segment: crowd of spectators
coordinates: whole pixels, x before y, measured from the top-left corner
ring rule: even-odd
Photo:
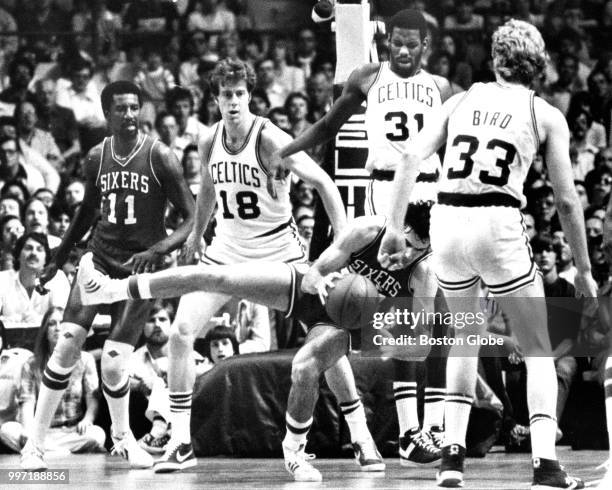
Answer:
[[[172,149],[182,165],[186,181],[195,196],[199,188],[201,163],[196,144],[221,117],[207,78],[218,59],[232,56],[252,63],[259,79],[251,100],[251,112],[266,117],[288,133],[299,135],[325,114],[331,106],[335,60],[333,37],[328,25],[318,26],[302,18],[303,27],[292,32],[259,30],[246,0],[97,0],[0,0],[0,99],[0,319],[6,328],[49,328],[47,324],[66,304],[68,285],[85,243],[79,245],[48,288],[51,294],[41,294],[33,281],[63,236],[84,194],[81,166],[85,154],[107,134],[100,99],[101,88],[110,82],[125,78],[138,84],[144,94],[140,130],[157,136]],[[385,18],[399,8],[414,7],[423,11],[430,27],[431,42],[422,62],[429,71],[448,78],[455,93],[465,90],[474,82],[494,80],[489,53],[491,33],[509,17],[527,20],[540,28],[546,40],[549,57],[545,73],[534,88],[538,94],[565,114],[571,131],[571,158],[576,186],[584,209],[590,257],[602,297],[611,294],[612,283],[602,247],[603,218],[612,187],[612,0],[444,0],[372,1],[373,17]],[[525,230],[530,239],[536,237],[540,254],[552,251],[539,266],[554,260],[556,275],[571,285],[575,273],[570,250],[559,224],[545,162],[536,158],[526,184]],[[162,321],[171,322],[173,306],[163,305],[155,308],[144,334],[133,377],[134,389],[142,389],[153,406],[146,412],[154,427],[146,442],[153,450],[167,437],[166,408],[155,404],[163,397],[167,335]],[[232,353],[256,352],[295,345],[295,334],[289,342],[282,319],[256,305],[240,301],[213,321],[232,340]],[[606,349],[609,320],[602,311],[570,333],[563,354],[564,377],[598,379]],[[35,359],[27,362],[22,373],[13,366],[28,359],[18,344],[2,354],[2,369],[11,373],[14,390],[0,386],[0,424],[13,420],[17,406],[27,406],[36,390],[37,373],[44,364],[39,343],[52,342],[51,334],[36,342]],[[306,249],[314,233],[316,193],[304,182],[293,182],[294,217]],[[84,386],[87,411],[70,416],[90,421],[93,409],[87,397],[98,388],[92,378]],[[581,372],[569,359],[580,343],[591,354]],[[94,447],[99,436],[88,426],[77,430],[79,437],[94,432],[85,447]],[[380,59],[389,56],[383,36],[377,40]],[[8,426],[7,440],[19,439],[19,426]],[[325,148],[313,148],[310,155],[321,164]],[[90,363],[86,355],[80,375],[87,377]],[[209,348],[209,365],[217,361]],[[170,212],[167,227],[175,226]],[[201,357],[193,362],[208,364]]]

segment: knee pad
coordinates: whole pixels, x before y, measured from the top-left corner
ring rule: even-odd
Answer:
[[[56,346],[51,357],[57,364],[65,368],[74,366],[80,357],[81,350],[87,335],[87,331],[79,325],[74,323],[63,323]]]
[[[104,345],[102,354],[101,365],[101,371],[103,387],[105,393],[111,396],[115,395],[120,396],[124,395],[120,393],[115,393],[119,388],[120,391],[129,390],[129,375],[128,368],[131,355],[134,349],[130,344],[109,340],[107,340]]]

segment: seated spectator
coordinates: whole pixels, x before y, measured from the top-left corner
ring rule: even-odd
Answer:
[[[313,208],[315,204],[315,194],[314,187],[308,183],[300,179],[295,185],[292,191],[292,199],[294,206],[305,206],[311,208]]]
[[[268,116],[271,122],[281,129],[290,134],[291,134],[291,125],[289,120],[289,116],[286,110],[282,106],[277,108],[273,108],[269,111]]]
[[[306,251],[306,256],[309,256],[311,240],[313,235],[314,227],[315,222],[314,217],[307,215],[302,215],[297,219],[297,223],[298,233],[302,243]]]
[[[0,199],[0,218],[9,215],[15,216],[21,218],[22,214],[22,203],[17,199],[13,197],[3,195]]]
[[[226,31],[234,31],[236,28],[236,21],[234,13],[227,9],[222,0],[196,0],[193,5],[192,10],[187,16],[187,31],[199,30],[210,33],[215,33]],[[210,39],[212,48],[216,47],[216,43],[217,39],[216,35],[212,35]]]
[[[605,167],[612,171],[612,147],[607,147],[609,148],[604,148],[599,151],[595,157],[594,164],[596,169],[598,168]]]
[[[255,65],[257,77],[257,88],[266,93],[269,101],[269,106],[273,108],[282,106],[284,105],[289,93],[286,87],[280,84],[276,79],[274,69],[274,62],[270,59],[263,59]]]
[[[571,249],[563,231],[556,231],[553,236],[553,245],[557,260],[556,264],[559,277],[564,279],[573,286],[577,270],[573,262],[573,255]]]
[[[187,59],[180,64],[178,78],[181,86],[190,88],[198,85],[199,80],[198,67],[201,62],[207,60],[213,62],[218,59],[217,55],[211,52],[208,48],[207,38],[205,32],[198,30],[190,34],[187,44]]]
[[[134,80],[135,84],[140,87],[145,102],[152,104],[153,108],[151,113],[153,116],[159,111],[163,109],[167,92],[176,85],[174,77],[171,71],[164,66],[160,50],[154,47],[147,49],[146,58],[146,68],[138,72]]]
[[[49,209],[53,204],[55,200],[55,195],[50,189],[44,188],[40,188],[34,193],[33,197],[39,200]]]
[[[445,33],[442,37],[439,44],[439,49],[448,53],[455,67],[455,74],[452,81],[461,87],[466,90],[471,86],[473,79],[473,69],[465,60],[466,52],[466,46],[462,39],[449,33]]]
[[[296,66],[302,69],[306,78],[310,77],[312,70],[312,65],[317,55],[317,42],[314,31],[309,28],[302,28],[298,33],[296,47]]]
[[[129,5],[125,13],[124,20],[126,25],[132,30],[147,34],[147,36],[140,36],[141,41],[146,41],[159,42],[160,37],[159,34],[164,33],[168,34],[177,31],[178,27],[179,16],[176,7],[175,2],[168,2],[161,0],[133,0]]]
[[[168,396],[167,378],[168,360],[168,337],[171,323],[174,317],[173,309],[169,305],[157,302],[152,309],[143,331],[143,337],[146,343],[133,353],[130,362],[131,390],[139,392],[147,398],[149,402],[145,415],[152,423],[152,429],[138,441],[142,448],[153,454],[163,453],[169,438],[170,403]],[[202,374],[205,370],[202,357],[194,351],[194,362],[196,366],[196,376]]]
[[[17,450],[15,447],[11,447],[11,439],[4,439],[3,434],[2,427],[5,423],[17,421],[19,414],[19,396],[21,372],[24,364],[33,354],[28,350],[20,348],[9,348],[6,339],[6,331],[4,326],[0,321],[0,440],[8,449]]]
[[[221,325],[217,325],[208,331],[204,338],[204,356],[214,365],[227,358],[240,354],[240,350],[238,341],[231,327]]]
[[[571,145],[576,152],[575,161],[573,164],[574,178],[578,180],[586,180],[586,176],[594,167],[595,156],[599,149],[588,143],[587,135],[592,123],[592,116],[587,110],[579,110],[572,114],[568,115],[568,123],[571,133]]]
[[[29,90],[29,85],[32,80],[34,73],[34,67],[30,61],[24,57],[16,57],[9,65],[9,86],[0,93],[0,101],[4,106],[2,111],[2,115],[12,115],[15,105],[19,102],[28,100],[31,101],[34,99],[33,95]]]
[[[49,210],[49,234],[62,239],[67,231],[74,215],[73,209],[64,204],[58,202],[53,204]]]
[[[574,185],[580,201],[583,210],[587,209],[589,205],[589,200],[588,195],[584,181],[578,180],[574,180]]]
[[[79,206],[83,200],[85,192],[85,185],[82,179],[77,178],[73,178],[68,181],[64,190],[63,202],[71,209],[75,210],[77,206]]]
[[[553,189],[548,185],[544,185],[534,190],[532,197],[533,215],[535,222],[537,233],[542,233],[551,235],[560,229],[560,225],[556,210]]]
[[[0,136],[0,189],[10,183],[20,183],[26,187],[29,194],[42,187],[46,187],[44,179],[41,173],[33,166],[25,162],[20,160],[20,150],[17,138],[6,136]]]
[[[22,210],[25,204],[29,199],[30,194],[28,190],[24,184],[18,180],[13,180],[15,181],[7,182],[1,189],[0,195],[4,198],[10,198],[16,200]],[[1,156],[1,149],[0,154]]]
[[[183,170],[183,175],[191,192],[196,197],[200,189],[201,169],[202,164],[197,145],[188,145],[185,149],[183,158],[181,162]]]
[[[37,277],[50,260],[50,252],[46,236],[40,233],[30,232],[21,236],[17,241],[13,252],[14,262],[14,269],[0,272],[0,319],[6,326],[10,325],[16,327],[34,327],[40,325],[40,321],[47,310],[52,307],[65,308],[70,290],[70,285],[63,272],[59,271],[45,286],[46,292],[38,288]]]
[[[13,270],[14,260],[13,252],[18,239],[22,236],[25,230],[20,218],[11,214],[0,217],[0,271]]]
[[[199,110],[199,119],[206,127],[210,128],[221,119],[221,115],[216,97],[210,92],[203,96],[201,103],[201,106]]]
[[[79,130],[79,137],[83,152],[87,151],[102,140],[106,132],[106,122],[100,100],[100,95],[92,82],[93,68],[92,64],[84,59],[77,59],[72,64],[69,71],[70,79],[57,88],[57,104],[73,111]]]
[[[530,241],[536,234],[534,217],[530,214],[526,213],[527,214],[523,214],[523,218],[525,230]]]
[[[17,125],[17,132],[21,146],[26,145],[46,159],[54,168],[58,172],[63,172],[64,168],[64,162],[60,151],[51,133],[37,127],[38,118],[36,106],[31,102],[25,101],[17,104],[15,107],[14,117]]]
[[[49,229],[49,211],[42,201],[33,197],[26,204],[24,211],[24,222],[26,233],[34,232],[48,235]],[[48,237],[49,248],[54,249],[62,242],[55,236]]]
[[[567,54],[559,57],[557,62],[558,78],[555,82],[551,83],[545,87],[541,96],[552,105],[560,110],[565,116],[568,112],[571,98],[574,94],[584,89],[578,77],[578,59],[573,55]]]
[[[291,124],[291,131],[295,138],[297,137],[312,125],[307,119],[309,111],[309,101],[306,95],[298,92],[289,94],[285,104],[285,109],[289,116],[289,120]]]
[[[612,171],[606,167],[601,167],[598,169],[594,169],[587,174],[585,180],[585,185],[590,205],[597,207],[605,207],[609,198],[612,187]]]
[[[176,118],[173,114],[163,111],[162,111],[157,114],[155,122],[155,129],[161,140],[165,144],[173,151],[179,161],[181,161],[183,157],[183,149],[177,145],[176,141],[178,134],[178,126]]]
[[[484,27],[484,18],[480,15],[474,13],[474,9],[473,0],[458,0],[455,4],[455,14],[448,15],[444,18],[443,25],[444,29],[451,30],[471,31],[476,30],[482,30]]]
[[[258,116],[267,117],[268,113],[270,109],[270,102],[266,91],[259,88],[255,88],[251,93],[251,99],[249,103],[249,108],[252,113]]]
[[[305,91],[305,77],[302,69],[294,66],[292,54],[289,50],[288,42],[286,38],[278,37],[273,42],[270,50],[269,57],[274,61],[274,73],[276,81],[285,88],[286,93],[295,92],[301,92]]]
[[[307,80],[307,92],[309,99],[309,110],[308,117],[309,121],[313,123],[320,119],[330,110],[332,102],[332,90],[333,86],[331,80],[322,72],[316,72]]]
[[[271,329],[268,308],[259,304],[244,300],[239,300],[235,318],[235,333],[239,346],[240,353],[244,354],[270,351],[271,347]]]
[[[167,93],[166,106],[171,114],[175,116],[178,126],[178,135],[176,139],[176,146],[183,150],[187,145],[192,144],[198,145],[200,141],[210,133],[210,129],[203,124],[193,115],[194,105],[193,97],[190,91],[182,87],[176,86]]]
[[[104,451],[105,435],[103,428],[93,425],[98,409],[97,393],[99,381],[93,356],[86,351],[82,351],[75,367],[71,374],[70,381],[51,423],[51,427],[45,438],[44,450],[50,452],[55,451],[77,453]],[[55,307],[48,310],[43,317],[35,342],[34,353],[24,365],[21,372],[20,385],[21,423],[14,421],[4,423],[0,428],[2,440],[15,451],[19,452],[25,443],[27,435],[31,433],[35,409],[43,372],[60,334],[60,326],[64,309]]]

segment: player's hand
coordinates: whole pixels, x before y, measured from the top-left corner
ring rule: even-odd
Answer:
[[[574,283],[577,297],[597,298],[598,287],[590,272],[580,272],[579,270],[575,277],[575,281]]]
[[[35,290],[40,294],[45,295],[50,291],[44,285],[54,278],[57,273],[59,268],[55,262],[51,261],[39,274],[36,280]]]
[[[187,238],[181,250],[179,258],[179,262],[184,265],[189,265],[193,263],[200,258],[200,245],[201,239],[193,233],[190,233]]]
[[[383,267],[392,270],[400,270],[406,266],[406,252],[407,250],[406,241],[403,233],[388,226],[382,240],[378,255],[378,260]]]
[[[85,417],[77,424],[76,428],[79,435],[84,435],[86,432],[88,427],[92,425],[93,425],[91,421],[86,417]]]
[[[123,265],[132,269],[132,274],[137,274],[145,272],[154,272],[163,259],[163,254],[151,248],[142,252],[135,254],[127,261]]]
[[[269,195],[274,199],[278,199],[279,193],[277,188],[285,184],[289,171],[284,168],[283,164],[283,160],[280,154],[280,151],[275,151],[270,157],[268,164],[268,169],[269,173],[266,184]]]
[[[333,272],[324,276],[319,276],[316,281],[309,285],[308,282],[306,284],[302,283],[302,290],[310,294],[317,294],[322,305],[326,303],[330,289],[334,289],[336,281],[343,277],[343,274],[337,272]]]

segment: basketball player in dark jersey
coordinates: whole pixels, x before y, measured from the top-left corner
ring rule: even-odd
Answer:
[[[310,328],[305,344],[296,354],[292,367],[292,382],[287,411],[287,433],[282,446],[298,447],[297,457],[285,461],[287,469],[297,481],[321,481],[321,474],[309,462],[304,450],[318,394],[319,377],[347,353],[349,346],[349,332],[336,327],[326,312],[323,303],[329,287],[333,287],[335,273],[346,266],[355,273],[371,278],[380,294],[387,297],[412,296],[417,292],[420,298],[433,300],[437,290],[437,283],[428,266],[429,247],[428,228],[430,202],[410,203],[406,218],[406,239],[410,244],[405,269],[391,272],[383,268],[375,257],[387,225],[384,217],[359,217],[342,232],[338,239],[310,268],[305,264],[288,264],[276,262],[250,262],[234,265],[212,265],[186,266],[150,274],[141,274],[119,281],[107,281],[98,294],[100,301],[112,302],[129,298],[156,298],[176,296],[195,291],[210,291],[237,296],[282,311],[305,323]],[[351,424],[350,411],[355,408],[350,404],[340,404],[347,423]],[[374,461],[382,461],[373,444],[368,446],[373,453],[367,457]],[[406,346],[399,349],[406,352]]]
[[[104,345],[101,362],[102,386],[109,407],[115,451],[128,460],[132,468],[147,468],[153,465],[152,457],[137,444],[128,425],[129,378],[127,364],[148,315],[150,300],[132,300],[116,302],[106,307],[99,307],[95,294],[104,278],[122,278],[134,273],[156,270],[166,254],[179,247],[185,240],[193,224],[193,199],[183,178],[179,163],[173,153],[163,144],[138,131],[138,117],[141,104],[140,90],[130,82],[119,81],[107,85],[101,95],[102,106],[112,135],[93,148],[87,156],[84,165],[86,187],[84,199],[55,256],[40,278],[43,285],[67,259],[70,251],[99,217],[86,252],[81,260],[64,315],[61,335],[44,371],[32,431],[22,453],[22,468],[29,470],[43,470],[47,468],[43,451],[44,436],[69,380],[94,317],[100,312],[111,313],[111,332]],[[185,221],[169,236],[163,223],[168,200],[182,215]]]

